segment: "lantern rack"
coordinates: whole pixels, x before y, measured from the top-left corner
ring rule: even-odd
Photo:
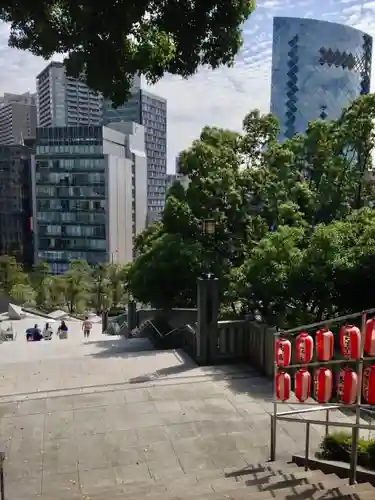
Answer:
[[[352,430],[352,444],[349,479],[350,484],[356,484],[359,433],[360,429],[375,430],[375,425],[361,423],[361,412],[375,414],[375,317],[368,319],[370,315],[375,315],[375,307],[364,311],[297,327],[284,331],[278,331],[274,333],[274,387],[273,412],[271,416],[270,461],[276,461],[277,435],[277,420],[305,424],[305,469],[308,469],[310,446],[310,431],[311,425],[321,425],[325,427],[325,435],[328,435],[329,427],[347,428]],[[352,384],[346,392],[346,402],[329,402],[332,398],[332,373],[329,369],[330,366],[341,367],[344,372],[349,374]],[[369,361],[374,370],[374,381],[373,385],[374,397],[370,404],[362,404],[362,382],[364,369]],[[361,329],[351,325],[342,326],[340,330],[340,347],[345,356],[337,360],[337,353],[333,351],[334,340],[332,332],[327,328],[331,325],[343,324],[356,319],[361,319]],[[304,396],[300,396],[300,401],[294,400],[289,400],[290,380],[289,371],[301,374],[306,375],[304,383],[300,382],[299,393],[304,389]],[[355,409],[355,422],[340,422],[330,420],[330,410]],[[320,401],[311,400],[310,387],[311,377],[309,373],[310,368],[315,368],[315,373],[319,372],[324,390],[328,390],[327,395],[319,395],[318,389],[319,379],[317,374],[314,378],[315,395]],[[317,348],[314,349],[311,336],[307,332],[318,329],[321,354],[317,356]],[[304,342],[302,349],[292,356],[291,340],[296,344],[302,345],[301,336]],[[308,414],[325,410],[325,420],[320,420]],[[293,405],[299,408],[286,411],[278,411],[279,405]],[[280,387],[280,380],[282,376],[285,384]],[[370,390],[370,384],[367,379],[367,394]],[[286,348],[280,344],[286,341]]]

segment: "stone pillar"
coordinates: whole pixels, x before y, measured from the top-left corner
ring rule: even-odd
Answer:
[[[197,302],[198,316],[197,326],[196,361],[201,365],[209,365],[214,361],[212,357],[213,355],[217,340],[217,326],[219,307],[219,280],[213,277],[211,278],[198,278]]]
[[[101,317],[102,315],[102,333],[103,333],[107,330],[108,326],[108,311],[103,311]]]
[[[130,332],[138,326],[137,317],[136,302],[133,300],[129,300],[128,303],[127,307],[128,319],[128,326]]]

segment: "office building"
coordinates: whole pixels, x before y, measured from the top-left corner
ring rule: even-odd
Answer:
[[[147,183],[148,223],[159,218],[163,210],[166,190],[167,146],[167,103],[165,99],[150,93],[144,90],[140,87],[140,79],[137,79],[134,83],[130,98],[124,105],[114,109],[110,101],[104,101],[103,110],[104,125],[110,122],[128,122],[130,121],[138,123],[145,127],[145,139],[147,159],[148,179]]]
[[[0,144],[5,145],[20,144],[24,144],[24,139],[35,135],[37,123],[37,115],[36,98],[35,94],[26,93],[22,95],[6,93],[0,99]]]
[[[147,164],[144,143],[144,127],[135,124],[108,124],[107,127],[95,126],[37,128],[36,152],[32,162],[32,174],[35,256],[36,261],[44,260],[50,263],[53,273],[59,274],[66,270],[70,261],[76,259],[84,259],[91,265],[103,262],[126,263],[132,260],[134,253],[134,237],[145,228],[147,208],[146,197],[140,193],[136,196],[137,183],[146,187]]]
[[[361,95],[369,93],[370,88],[372,45],[372,38],[361,31],[344,25],[318,20],[283,17],[275,17],[273,27],[272,78],[271,89],[271,112],[280,120],[280,140],[293,137],[296,133],[305,132],[309,121],[321,119],[325,120],[338,119],[345,108]]]
[[[29,270],[33,264],[33,260],[32,213],[31,190],[31,152],[29,148],[21,145],[0,145],[0,254],[4,254],[15,255],[18,261],[23,263]]]
[[[65,66],[59,62],[51,62],[37,77],[37,91],[38,127],[69,127],[81,125],[102,125],[102,97],[93,91],[82,81],[75,79],[66,76]]]

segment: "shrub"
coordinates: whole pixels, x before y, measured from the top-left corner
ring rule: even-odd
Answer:
[[[351,452],[352,448],[352,438],[351,434],[341,432],[330,434],[324,438],[320,446],[321,451],[316,454],[320,458],[328,460],[340,461],[350,463]],[[358,464],[365,467],[370,468],[375,470],[375,441],[359,440],[358,445]]]

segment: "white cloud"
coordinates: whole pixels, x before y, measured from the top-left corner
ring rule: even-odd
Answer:
[[[269,107],[272,29],[272,17],[276,15],[310,17],[345,23],[375,36],[375,26],[373,22],[375,11],[375,0],[258,0],[256,11],[244,26],[244,47],[233,68],[221,68],[215,71],[202,69],[190,79],[184,80],[168,75],[151,90],[168,98],[168,165],[170,170],[174,168],[174,157],[184,148],[188,147],[192,140],[198,137],[203,125],[215,125],[240,130],[243,119],[247,112],[256,107],[266,113]],[[35,77],[45,66],[46,62],[29,54],[8,48],[6,42],[9,30],[6,25],[0,23],[0,61],[2,69],[0,84],[0,94],[4,92],[22,92],[35,90]]]

